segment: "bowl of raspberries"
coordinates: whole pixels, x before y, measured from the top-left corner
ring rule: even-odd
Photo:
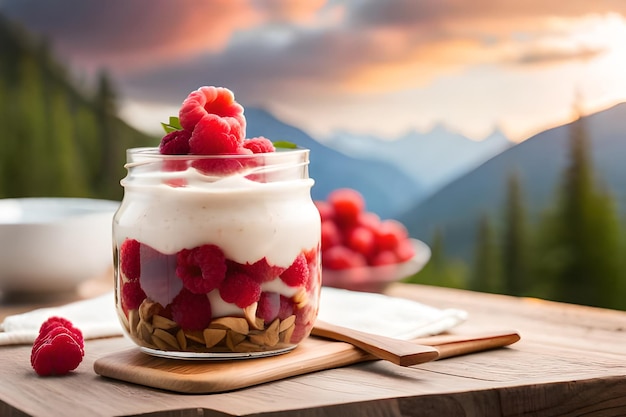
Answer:
[[[382,220],[376,213],[367,211],[364,197],[356,190],[349,188],[339,188],[331,192],[325,200],[316,200],[315,203],[320,213],[321,219],[322,281],[325,286],[359,291],[380,292],[391,282],[398,281],[413,275],[423,268],[430,258],[431,252],[429,247],[421,241],[410,237],[406,227],[398,221],[393,219]]]

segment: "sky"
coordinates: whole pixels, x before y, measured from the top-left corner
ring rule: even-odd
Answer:
[[[78,77],[88,80],[104,69],[116,85],[122,117],[144,131],[159,132],[160,122],[175,114],[188,93],[206,84],[231,88],[240,104],[264,108],[322,141],[336,131],[373,135],[391,140],[413,130],[426,131],[439,124],[479,141],[498,128],[514,141],[521,141],[543,130],[568,122],[573,117],[575,104],[586,114],[626,101],[626,1],[620,0],[307,0],[0,0],[0,13],[49,40],[53,50]]]

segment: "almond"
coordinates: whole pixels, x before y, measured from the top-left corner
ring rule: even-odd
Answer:
[[[249,325],[247,319],[238,317],[221,317],[211,321],[209,328],[216,328],[220,329],[231,330],[235,332],[246,336],[249,332]]]
[[[294,315],[290,315],[292,316],[289,316],[280,322],[280,324],[279,331],[282,332],[286,330],[288,328],[292,326],[295,322],[296,316]]]
[[[141,319],[148,321],[163,308],[161,305],[147,298],[143,300],[143,301],[139,307],[139,315]]]
[[[154,343],[162,349],[166,350],[180,350],[180,347],[176,338],[176,337],[164,330],[159,328],[155,328],[152,339]],[[166,346],[167,345],[165,349],[161,346],[163,345],[159,342],[163,342]]]
[[[223,329],[212,328],[208,328],[203,330],[203,336],[205,347],[209,348],[213,347],[223,340],[226,336],[227,330]]]
[[[152,318],[152,325],[156,328],[165,330],[169,330],[178,327],[178,324],[174,321],[160,315],[155,314]]]

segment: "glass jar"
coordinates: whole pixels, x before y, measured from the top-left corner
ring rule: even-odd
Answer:
[[[310,191],[314,181],[308,175],[309,151],[305,149],[280,149],[272,153],[245,155],[161,155],[156,148],[136,148],[127,150],[127,175],[121,182],[125,194],[113,222],[117,313],[128,335],[145,352],[159,356],[183,358],[224,358],[265,356],[289,351],[308,336],[317,316],[321,283],[320,254],[320,215],[312,200]]]

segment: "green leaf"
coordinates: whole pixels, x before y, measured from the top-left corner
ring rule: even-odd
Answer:
[[[180,123],[180,122],[179,118],[175,116],[171,116],[169,119],[169,125],[177,129],[177,130],[181,130],[183,129]]]
[[[297,148],[297,145],[291,142],[285,141],[275,141],[277,142],[273,142],[274,147],[276,148],[293,149]]]
[[[179,130],[183,130],[182,126],[180,124],[179,118],[172,115],[169,119],[169,123],[167,123],[161,122],[161,124],[166,133],[167,134],[172,133],[171,132]]]

